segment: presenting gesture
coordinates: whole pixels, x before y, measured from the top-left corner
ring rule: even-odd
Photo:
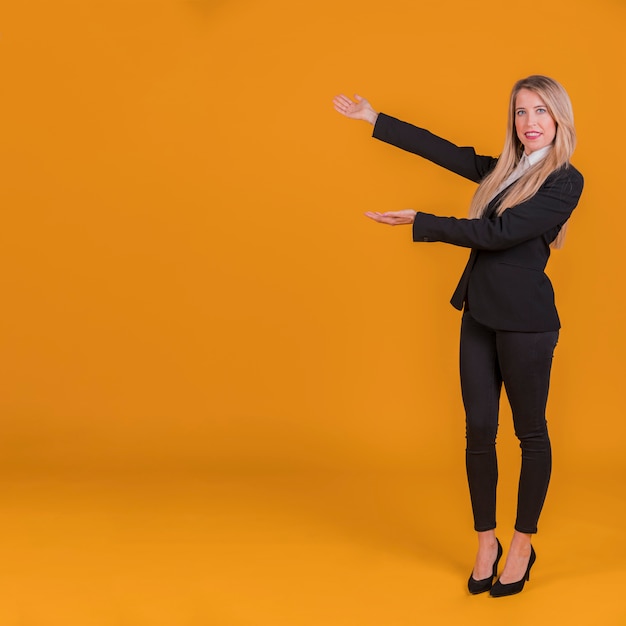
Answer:
[[[340,94],[333,99],[334,108],[343,115],[351,119],[364,120],[374,125],[378,116],[378,114],[372,107],[368,101],[360,96],[355,94],[355,102],[343,94]]]
[[[343,94],[339,94],[333,100],[333,104],[336,111],[351,119],[364,120],[374,125],[378,117],[378,113],[373,108],[367,100],[357,94],[353,95],[356,102]],[[380,223],[391,225],[412,224],[416,215],[416,211],[408,209],[406,210],[386,212],[366,212],[365,215],[371,219]]]

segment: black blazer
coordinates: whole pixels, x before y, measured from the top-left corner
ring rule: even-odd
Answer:
[[[578,203],[583,187],[583,177],[573,166],[569,165],[552,173],[532,198],[503,212],[499,218],[493,215],[498,196],[491,201],[484,217],[480,219],[462,219],[417,212],[413,226],[413,240],[419,242],[444,242],[473,249],[451,302],[459,310],[468,305],[472,316],[481,323],[494,329],[527,332],[558,331],[560,323],[554,300],[553,288],[544,270],[550,255],[550,245]],[[475,182],[480,182],[495,166],[497,158],[477,155],[472,147],[459,147],[422,129],[380,113],[372,134],[376,138],[428,159],[445,168]]]

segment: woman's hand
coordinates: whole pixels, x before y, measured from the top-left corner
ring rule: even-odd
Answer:
[[[399,225],[413,224],[416,213],[416,211],[411,209],[405,209],[407,210],[394,211],[382,213],[378,212],[366,212],[365,215],[370,218],[378,222],[394,226]]]
[[[342,93],[333,99],[334,108],[343,115],[351,119],[364,120],[374,125],[378,116],[378,114],[372,107],[368,101],[360,96],[355,94],[356,103]]]

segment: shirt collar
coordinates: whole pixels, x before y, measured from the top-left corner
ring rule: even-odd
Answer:
[[[547,156],[548,152],[551,150],[552,146],[548,145],[538,150],[534,151],[529,155],[524,154],[522,157],[522,161],[527,161],[529,166],[533,166]]]

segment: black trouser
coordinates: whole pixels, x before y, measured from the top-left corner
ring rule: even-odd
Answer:
[[[496,489],[498,474],[495,445],[501,388],[504,383],[513,416],[515,433],[520,441],[522,459],[515,530],[525,533],[536,533],[539,516],[545,499],[551,472],[551,450],[545,415],[553,351],[558,339],[558,331],[534,333],[501,331],[494,330],[480,324],[467,312],[463,316],[460,347],[460,366],[462,393],[466,414],[466,463],[475,530],[484,531],[496,528]]]

